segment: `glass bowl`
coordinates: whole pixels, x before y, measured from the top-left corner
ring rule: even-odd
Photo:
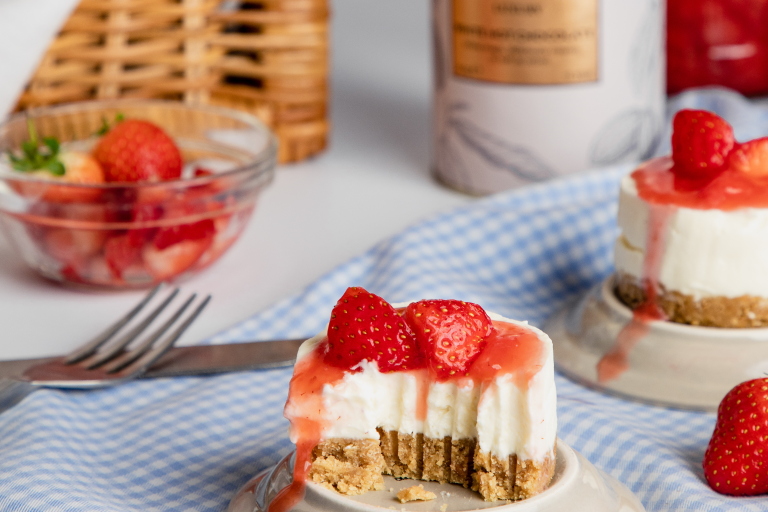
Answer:
[[[250,218],[260,193],[273,180],[277,143],[272,133],[254,116],[236,110],[206,106],[191,106],[176,102],[149,100],[114,100],[76,103],[35,109],[12,116],[0,125],[0,224],[6,236],[27,264],[44,277],[63,283],[104,288],[140,288],[164,281],[184,278],[208,266],[219,258],[238,238]],[[8,151],[16,152],[29,137],[27,118],[32,119],[40,137],[56,137],[62,148],[89,152],[99,139],[97,133],[105,120],[113,120],[119,114],[128,119],[148,120],[163,128],[175,141],[182,154],[184,167],[181,179],[157,182],[85,184],[67,184],[37,177],[11,169]]]

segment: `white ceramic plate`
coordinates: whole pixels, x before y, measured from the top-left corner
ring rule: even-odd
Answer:
[[[605,381],[598,379],[597,365],[604,356],[615,348],[618,333],[632,318],[632,311],[614,296],[613,278],[609,278],[576,301],[546,321],[542,329],[553,339],[555,364],[558,371],[582,384],[620,397],[651,404],[690,410],[716,411],[720,402],[727,392],[738,383],[768,374],[768,328],[721,328],[693,326],[663,321],[650,322],[646,334],[638,339],[635,345],[623,351],[628,368],[616,378]]]
[[[373,512],[385,509],[420,512],[460,512],[491,508],[499,512],[644,512],[643,506],[628,488],[612,477],[594,467],[589,461],[558,439],[555,474],[549,488],[539,495],[519,502],[484,502],[479,494],[454,484],[443,484],[405,479],[400,481],[385,475],[385,489],[381,491],[371,491],[359,496],[348,497],[309,482],[304,499],[293,508],[295,512],[341,511],[348,512]],[[267,512],[271,501],[278,492],[292,481],[292,454],[273,467],[261,473],[244,485],[230,502],[228,512]],[[398,490],[422,483],[425,489],[436,494],[436,499],[425,502],[411,502],[402,504],[395,498]]]

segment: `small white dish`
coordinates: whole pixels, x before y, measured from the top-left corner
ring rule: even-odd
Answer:
[[[553,340],[555,365],[558,371],[575,381],[592,388],[627,399],[662,406],[689,410],[716,411],[723,396],[738,383],[768,374],[768,328],[722,328],[693,326],[663,321],[655,321],[647,323],[647,332],[636,340],[634,345],[619,351],[626,357],[627,369],[615,378],[602,381],[598,378],[597,366],[603,357],[617,347],[617,334],[632,320],[632,311],[617,299],[614,293],[613,276],[592,289],[577,301],[557,313],[545,322],[543,328]]]
[[[590,462],[558,438],[556,466],[554,476],[549,488],[539,495],[519,502],[485,502],[478,493],[454,484],[444,484],[407,479],[397,480],[389,476],[384,477],[385,490],[369,492],[359,496],[345,496],[311,482],[307,484],[305,496],[292,510],[298,512],[340,511],[345,512],[372,512],[390,509],[419,512],[460,512],[491,508],[499,512],[553,512],[557,511],[582,512],[644,512],[644,508],[635,495],[622,483],[593,466]],[[283,459],[276,465],[262,472],[244,485],[230,502],[227,512],[267,512],[270,504],[275,495],[292,481],[292,454]],[[402,504],[396,499],[398,490],[420,484],[437,495],[436,499],[424,502],[419,501]]]

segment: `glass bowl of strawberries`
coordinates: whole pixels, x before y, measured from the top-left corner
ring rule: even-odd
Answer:
[[[230,109],[158,100],[114,100],[75,103],[35,109],[14,115],[0,125],[0,223],[5,234],[28,265],[44,277],[63,283],[103,288],[138,288],[185,277],[212,264],[236,241],[249,220],[261,191],[271,182],[275,169],[277,141],[271,132],[253,115]]]

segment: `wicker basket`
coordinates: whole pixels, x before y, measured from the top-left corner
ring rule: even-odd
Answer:
[[[82,0],[50,47],[17,104],[17,110],[38,106],[85,100],[123,97],[172,99],[186,102],[227,106],[256,114],[275,131],[280,141],[279,160],[283,162],[299,161],[319,152],[325,147],[329,126],[327,121],[328,77],[328,0]]]

